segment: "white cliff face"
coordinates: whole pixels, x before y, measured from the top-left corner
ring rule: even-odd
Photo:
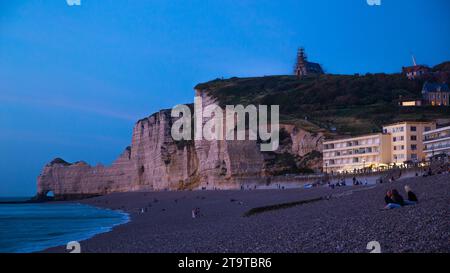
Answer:
[[[133,130],[132,143],[111,166],[91,166],[82,162],[70,164],[61,160],[56,160],[46,165],[38,179],[38,197],[44,196],[48,191],[53,191],[57,199],[66,199],[120,192],[147,190],[217,189],[237,189],[246,183],[265,183],[270,167],[267,160],[267,154],[260,152],[260,145],[255,141],[248,140],[238,141],[212,140],[174,141],[171,135],[171,127],[174,121],[169,110],[163,110],[137,122]],[[321,144],[324,137],[320,134],[315,135],[291,125],[281,125],[289,134],[288,144],[280,147],[278,153],[289,153],[299,158],[303,157],[313,151],[321,151]],[[207,106],[216,102],[206,91],[196,90],[196,95],[202,97],[203,110]],[[210,118],[202,118],[203,126]]]
[[[159,190],[175,190],[181,187],[185,184],[191,184],[196,178],[198,165],[194,147],[192,142],[180,143],[176,143],[171,136],[171,127],[173,122],[169,110],[165,110],[158,113],[137,123],[133,131],[133,137],[131,149],[131,159],[137,174],[134,181],[138,189]]]
[[[100,166],[93,167],[83,163],[68,164],[57,160],[45,166],[41,174],[38,178],[38,195],[43,195],[52,190],[56,196],[63,198],[120,192],[146,190],[175,190],[183,188],[196,186],[198,163],[193,142],[177,143],[171,138],[170,133],[172,121],[169,110],[164,110],[137,122],[133,130],[132,145],[126,149],[120,157],[110,167]]]
[[[55,160],[45,166],[41,174],[38,178],[38,188],[37,186],[38,195],[43,195],[52,190],[56,196],[70,195],[75,197],[80,196],[100,194],[106,194],[112,192],[125,191],[134,190],[133,184],[126,181],[131,181],[133,175],[131,161],[129,160],[130,152],[127,148],[120,157],[113,163],[111,167],[98,166],[92,167],[83,162],[78,162],[73,164],[69,164],[59,160]]]
[[[315,151],[322,151],[323,147],[322,145],[325,138],[323,134],[319,133],[312,133],[305,130],[299,128],[293,125],[282,125],[280,127],[290,134],[291,141],[292,143],[290,152],[301,157],[306,155]]]
[[[256,180],[263,176],[264,158],[256,141],[246,140],[239,141],[235,140],[215,140],[211,141],[205,140],[195,140],[195,148],[199,162],[199,171],[201,186],[202,188],[211,189],[217,188],[220,189],[233,189],[240,188],[242,178]],[[196,96],[201,97],[202,101],[202,108],[205,109],[208,105],[217,104],[215,99],[209,96],[207,92],[200,90],[196,90]],[[205,125],[211,118],[203,117],[202,124]],[[224,112],[223,116],[225,124],[226,116]]]

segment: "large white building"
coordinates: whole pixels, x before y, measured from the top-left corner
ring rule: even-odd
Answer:
[[[428,160],[433,157],[437,157],[441,156],[449,158],[450,154],[450,126],[430,131],[424,133],[424,146],[425,144],[424,152]]]
[[[323,172],[332,173],[352,172],[366,168],[375,169],[382,167],[386,167],[392,164],[401,165],[411,163],[418,163],[427,159],[426,154],[440,151],[450,147],[450,129],[438,131],[440,133],[439,137],[431,139],[436,134],[430,134],[436,127],[435,122],[405,121],[383,126],[383,133],[367,135],[324,142],[323,155]],[[425,135],[429,137],[429,146],[425,149],[424,140]],[[430,151],[423,151],[427,148]]]
[[[413,162],[417,163],[423,161],[425,157],[423,141],[423,133],[436,129],[436,123],[432,122],[406,121],[383,126],[383,132],[391,135],[391,162],[400,165],[406,162]]]
[[[324,172],[330,173],[349,172],[365,168],[375,168],[387,166],[390,162],[391,158],[391,135],[379,133],[351,138],[329,141],[324,142],[323,157],[323,164]]]

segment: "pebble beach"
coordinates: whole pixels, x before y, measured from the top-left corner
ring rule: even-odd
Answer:
[[[81,243],[82,252],[107,253],[308,253],[368,253],[367,244],[372,241],[379,241],[382,253],[450,253],[450,174],[442,174],[429,177],[418,177],[406,178],[396,182],[365,186],[351,186],[332,189],[325,187],[309,189],[224,191],[135,192],[131,193],[117,193],[84,200],[80,203],[99,207],[123,211],[129,214],[131,219],[129,223],[115,227],[111,232],[100,234]],[[396,188],[405,197],[403,187],[409,185],[421,201],[416,205],[390,210],[383,210],[385,191]],[[65,246],[47,249],[46,252],[66,252]],[[191,211],[195,208],[199,208],[199,216],[193,219]],[[258,213],[248,214],[254,208],[261,208]]]

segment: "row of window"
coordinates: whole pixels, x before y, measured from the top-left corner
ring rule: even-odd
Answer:
[[[400,151],[405,150],[405,145],[395,145],[397,146],[393,146],[393,150],[396,151]],[[418,150],[418,146],[415,144],[411,144],[410,146],[410,150],[414,151]]]
[[[402,127],[395,127],[390,130],[386,129],[383,130],[385,134],[386,133],[397,133],[404,132],[404,126],[400,126]]]
[[[384,129],[383,132],[386,133],[400,133],[405,131],[405,126],[398,126],[400,127],[395,127],[389,130],[390,129]],[[410,131],[413,132],[417,132],[417,126],[410,126]],[[428,127],[424,127],[424,131],[426,132],[432,130],[432,128],[427,126]]]
[[[325,144],[324,147],[325,150],[334,149],[344,148],[349,147],[361,146],[377,144],[381,143],[379,138],[370,138],[372,139],[357,140],[344,142],[340,143],[332,144]]]
[[[407,159],[405,154],[400,154],[396,155],[393,155],[393,158],[395,162],[401,161],[405,161]],[[418,159],[418,155],[413,153],[412,155],[411,153],[411,157],[410,160],[415,161],[419,160]]]
[[[393,137],[393,142],[400,142],[405,140],[405,137],[403,136],[399,136],[401,137]],[[417,141],[417,136],[415,135],[411,135],[410,138],[411,141]]]
[[[448,105],[448,101],[444,100],[444,101],[435,100],[431,100],[427,103],[429,103],[433,106],[446,106]]]
[[[450,141],[444,141],[446,142],[441,142],[430,144],[428,144],[425,146],[425,150],[435,150],[445,148],[450,148]]]
[[[342,156],[355,155],[373,153],[377,153],[379,152],[379,148],[377,147],[369,147],[365,148],[355,149],[352,150],[340,151],[324,153],[324,157],[335,157]]]
[[[378,156],[374,156],[374,157],[359,158],[341,159],[332,160],[326,161],[328,165],[328,166],[339,165],[354,164],[356,163],[367,164],[367,167],[368,166],[374,163],[379,162],[379,158]]]
[[[425,136],[425,141],[437,140],[440,139],[448,137],[450,137],[450,128],[449,130],[438,132],[431,134]]]
[[[442,96],[442,99],[446,100],[448,97],[449,96],[445,93],[430,93],[428,97],[431,99],[441,99]]]

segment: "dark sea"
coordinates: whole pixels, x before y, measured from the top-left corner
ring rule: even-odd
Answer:
[[[125,213],[106,209],[102,209],[91,206],[74,203],[41,203],[37,204],[0,204],[0,253],[28,253],[40,251],[55,246],[65,245],[69,242],[74,241],[81,241],[92,237],[97,234],[111,231],[114,226],[123,224],[129,221],[129,216]],[[0,198],[0,202],[23,201],[27,200],[27,198]]]

